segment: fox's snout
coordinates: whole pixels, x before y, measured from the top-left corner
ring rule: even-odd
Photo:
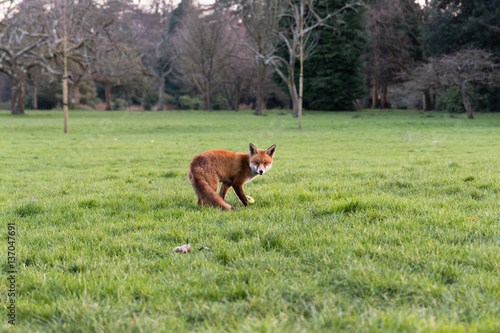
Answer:
[[[261,176],[264,172],[263,170],[258,170],[258,172]]]

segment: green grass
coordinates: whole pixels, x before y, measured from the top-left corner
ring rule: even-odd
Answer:
[[[255,117],[249,112],[70,112],[70,134],[63,135],[61,112],[31,112],[26,116],[11,116],[7,111],[0,112],[0,200],[2,272],[7,272],[7,222],[16,222],[18,267],[17,293],[17,331],[90,332],[181,332],[185,331],[296,332],[336,331],[367,332],[498,332],[500,328],[500,180],[499,171],[500,113],[481,114],[473,121],[438,113],[364,111],[356,113],[306,113],[302,131],[297,130],[297,119],[267,111],[267,117]],[[257,199],[254,205],[231,212],[199,207],[186,173],[193,155],[215,148],[246,152],[249,141],[263,148],[278,144],[273,169],[245,186],[246,193]],[[174,247],[190,242],[195,251],[187,255],[170,253]],[[226,198],[231,205],[241,207],[232,189]],[[15,331],[3,314],[0,330]],[[3,278],[2,306],[7,305],[7,280]],[[196,251],[207,246],[213,251]]]

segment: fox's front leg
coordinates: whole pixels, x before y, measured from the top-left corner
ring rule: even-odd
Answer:
[[[234,190],[241,202],[244,206],[248,206],[249,204],[245,194],[243,190],[243,185],[233,185],[233,188]]]

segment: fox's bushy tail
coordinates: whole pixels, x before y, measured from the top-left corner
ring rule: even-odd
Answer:
[[[189,179],[198,198],[203,201],[203,202],[215,207],[219,207],[225,210],[233,210],[234,208],[226,202],[217,194],[216,189],[218,185],[218,179],[213,179],[213,188],[209,182],[204,175],[211,172],[208,169],[206,164],[204,167],[198,166],[194,159],[190,167],[188,174]],[[215,172],[212,174],[215,175]]]

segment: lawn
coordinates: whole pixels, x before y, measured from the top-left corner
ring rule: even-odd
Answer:
[[[0,197],[2,285],[1,300],[4,308],[0,331],[107,332],[235,332],[500,332],[500,113],[485,113],[472,120],[440,113],[365,110],[361,112],[327,113],[305,113],[302,131],[297,130],[297,119],[268,110],[263,118],[248,112],[111,112],[71,111],[69,133],[64,135],[61,112],[28,112],[28,116],[12,116],[6,111],[0,111]],[[237,209],[234,213],[199,207],[186,173],[193,155],[215,148],[247,152],[249,141],[264,149],[276,143],[277,149],[272,170],[245,186],[245,192],[257,201],[248,207],[241,207],[231,189],[226,200]],[[16,281],[16,327],[8,324],[8,223],[15,223]],[[188,243],[195,249],[191,254],[171,253],[172,248]]]

